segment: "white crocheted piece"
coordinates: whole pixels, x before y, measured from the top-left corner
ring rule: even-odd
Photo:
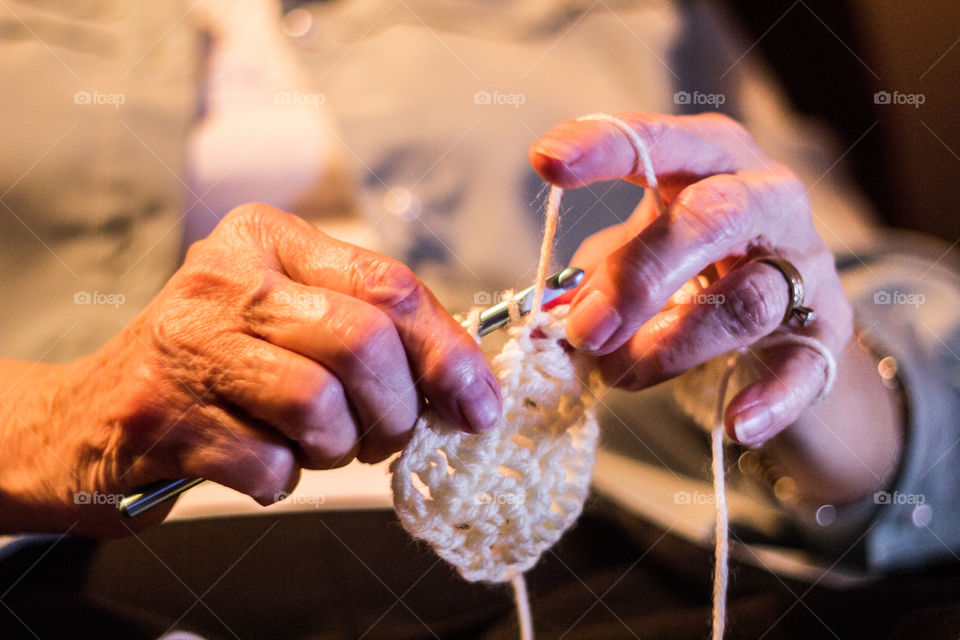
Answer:
[[[568,307],[562,306],[509,328],[509,339],[490,364],[502,387],[503,411],[499,424],[484,434],[465,434],[428,411],[420,418],[409,446],[392,464],[394,504],[401,523],[412,536],[426,541],[468,581],[505,582],[529,569],[578,517],[588,492],[598,434],[594,406],[601,384],[592,359],[571,349],[566,343],[563,323]]]

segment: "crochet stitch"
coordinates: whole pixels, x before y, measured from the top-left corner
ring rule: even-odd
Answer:
[[[563,337],[566,305],[509,328],[509,341],[490,363],[503,389],[503,412],[499,423],[487,433],[476,435],[466,434],[429,412],[422,416],[404,453],[392,464],[394,501],[401,523],[412,536],[425,540],[468,581],[506,582],[531,567],[578,517],[588,492],[598,431],[593,407],[601,384],[591,358],[570,350]]]

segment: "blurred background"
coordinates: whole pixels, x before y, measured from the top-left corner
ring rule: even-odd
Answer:
[[[744,55],[759,54],[779,77],[796,110],[821,119],[832,127],[848,153],[844,160],[849,166],[854,180],[887,224],[929,232],[952,243],[960,237],[960,215],[956,215],[960,194],[960,117],[960,3],[950,0],[724,0],[720,3],[738,21],[746,41],[754,44]],[[893,93],[921,95],[922,104],[893,104]],[[283,0],[284,12],[321,3]],[[891,103],[883,103],[877,92],[891,93]]]
[[[960,194],[960,90],[960,3],[944,0],[808,0],[786,1],[743,0],[725,3],[778,74],[796,109],[829,121],[849,152],[847,159],[856,182],[888,224],[930,232],[953,244],[960,236],[960,215],[956,215]],[[892,104],[894,92],[920,95],[922,104]],[[882,103],[883,93],[875,99],[877,92],[891,93],[891,103]]]

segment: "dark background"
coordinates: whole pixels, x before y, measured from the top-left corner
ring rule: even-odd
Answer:
[[[952,244],[960,240],[960,56],[960,2],[940,0],[740,0],[725,3],[745,29],[750,41],[760,39],[756,49],[777,72],[798,110],[827,120],[838,134],[857,182],[887,224],[934,233]],[[874,104],[874,92],[881,90],[923,94],[926,102],[922,106]]]

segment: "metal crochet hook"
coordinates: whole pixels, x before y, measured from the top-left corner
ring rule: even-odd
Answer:
[[[204,478],[183,478],[175,480],[161,480],[139,487],[135,492],[124,497],[119,506],[121,514],[130,518],[134,518],[196,486],[204,481]],[[569,267],[547,278],[541,304],[546,304],[554,300],[567,291],[579,286],[584,276],[583,270],[577,268]],[[480,313],[478,334],[482,337],[506,325],[510,320],[508,303],[503,301],[488,308]],[[526,315],[531,311],[534,297],[534,286],[514,294],[521,315]]]

